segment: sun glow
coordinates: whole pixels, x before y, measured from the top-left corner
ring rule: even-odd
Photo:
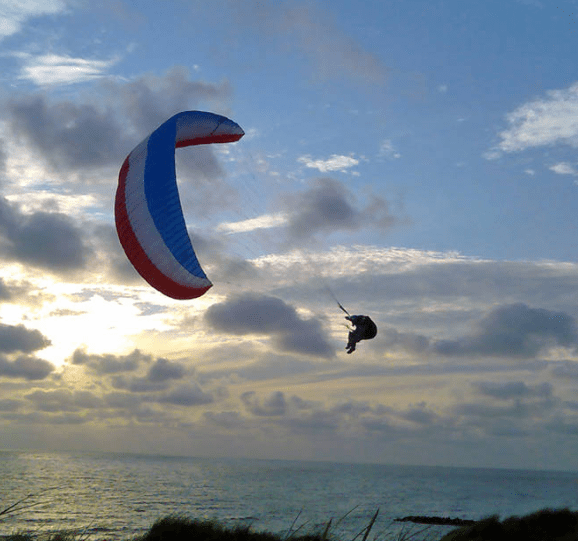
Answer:
[[[130,288],[120,288],[96,286],[91,287],[60,283],[47,286],[45,290],[47,297],[41,308],[20,314],[20,319],[13,311],[10,324],[22,323],[29,329],[37,329],[50,340],[51,345],[37,352],[36,355],[53,363],[56,367],[63,365],[76,349],[81,348],[96,354],[109,353],[122,354],[138,347],[133,338],[150,330],[162,331],[171,327],[167,322],[167,306],[155,303],[155,310],[150,309],[154,301],[159,301],[159,296],[155,294],[153,302],[148,302],[147,292],[139,289],[133,293]]]

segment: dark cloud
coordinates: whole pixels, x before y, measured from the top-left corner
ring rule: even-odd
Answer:
[[[574,361],[559,361],[552,364],[552,374],[557,377],[565,379],[578,379],[578,363]]]
[[[190,384],[182,385],[162,396],[158,400],[159,403],[163,403],[181,406],[194,406],[212,403],[214,399],[212,395],[203,391],[195,382]]]
[[[236,255],[231,255],[228,250],[230,248],[226,243],[226,239],[215,235],[199,235],[198,231],[189,230],[188,232],[196,253],[204,268],[215,283],[221,283],[221,287],[226,287],[227,283],[233,284],[238,288],[244,283],[254,283],[262,279],[262,271],[251,261]],[[204,207],[204,212],[210,209],[211,202]]]
[[[44,379],[50,375],[54,370],[54,366],[48,361],[31,356],[25,355],[20,356],[13,361],[4,356],[0,355],[0,377],[17,378],[22,378],[30,381]]]
[[[69,101],[50,102],[44,94],[23,95],[11,98],[6,106],[6,113],[12,133],[33,147],[56,169],[81,170],[106,166],[119,166],[126,155],[135,145],[168,118],[180,111],[197,108],[201,102],[212,101],[212,110],[223,108],[218,105],[230,98],[231,90],[228,83],[214,84],[190,80],[188,69],[181,67],[173,67],[162,77],[146,75],[127,83],[119,83],[113,80],[102,81],[103,96],[88,103],[80,103]],[[218,167],[210,150],[201,151],[206,159],[198,167],[209,174]],[[99,106],[99,99],[107,106]]]
[[[103,257],[102,264],[108,268],[109,278],[112,282],[130,285],[144,283],[142,278],[137,272],[126,256],[119,241],[117,232],[114,225],[104,224],[94,228],[92,240],[98,246],[97,250]]]
[[[232,91],[230,84],[226,81],[216,84],[190,80],[190,74],[187,68],[180,66],[173,66],[161,77],[150,75],[145,75],[125,84],[119,84],[113,81],[107,81],[107,90],[111,97],[115,96],[120,101],[123,116],[127,117],[135,132],[143,134],[141,139],[172,115],[184,110],[195,109],[202,103],[211,102],[213,106],[211,110],[222,109],[222,104],[231,97]]]
[[[167,389],[168,385],[167,381],[152,381],[147,377],[132,376],[128,377],[124,375],[117,375],[112,378],[112,384],[115,389],[121,389],[126,390],[132,393],[144,393],[162,391]]]
[[[404,420],[409,421],[418,425],[426,426],[434,424],[438,420],[438,415],[427,407],[426,402],[422,402],[406,410],[399,413],[399,417]]]
[[[108,165],[112,160],[117,161],[121,158],[121,149],[126,148],[126,140],[122,139],[119,120],[112,110],[101,111],[91,104],[79,104],[64,101],[51,105],[43,95],[33,95],[11,100],[6,107],[12,131],[25,140],[34,148],[42,153],[46,160],[56,168],[76,169]]]
[[[310,188],[303,193],[284,195],[283,202],[290,220],[286,228],[291,241],[297,241],[313,237],[319,232],[328,233],[339,231],[355,231],[363,227],[370,227],[384,230],[392,227],[400,221],[389,213],[387,202],[381,198],[374,196],[364,208],[359,206],[355,195],[340,182],[328,177],[312,179]]]
[[[529,305],[559,310],[572,314],[578,302],[578,275],[575,264],[565,263],[557,265],[538,262],[498,261],[481,261],[473,258],[469,259],[458,254],[437,254],[434,260],[425,254],[411,251],[391,252],[391,261],[381,261],[370,267],[371,261],[363,260],[363,269],[370,271],[366,277],[375,288],[381,290],[386,298],[396,301],[416,297],[425,300],[456,301],[459,305],[465,297],[471,300],[470,312],[477,310],[476,306],[496,297],[503,304],[515,303],[522,299]],[[335,280],[335,287],[346,289],[354,296],[366,291],[368,284],[362,280],[352,281],[349,277]],[[412,317],[429,317],[430,311],[419,314],[411,313]],[[439,312],[432,317],[439,319]],[[461,315],[464,309],[460,305]],[[463,321],[463,314],[458,319]]]
[[[503,400],[529,398],[535,397],[542,398],[548,398],[552,396],[553,392],[552,385],[548,382],[534,386],[529,386],[525,383],[521,381],[513,382],[478,382],[473,385],[482,394],[494,398]]]
[[[126,355],[100,354],[88,354],[82,349],[77,349],[73,354],[71,360],[72,364],[77,365],[83,365],[89,367],[97,373],[102,375],[107,374],[113,374],[123,372],[131,372],[137,370],[141,364],[148,364],[152,361],[152,357],[143,353],[137,349]]]
[[[433,352],[447,356],[496,356],[529,358],[535,356],[542,351],[554,346],[561,346],[575,349],[578,344],[578,334],[574,318],[564,313],[532,308],[522,303],[518,303],[494,309],[481,319],[476,333],[454,340],[439,340],[433,344]]]
[[[148,370],[147,377],[151,382],[163,382],[172,379],[181,379],[185,373],[185,368],[179,363],[169,361],[163,358],[158,358]]]
[[[155,360],[150,366],[145,376],[133,375],[127,375],[122,372],[134,372],[141,364],[148,364],[152,362],[152,356],[142,355],[137,349],[128,356],[121,359],[115,356],[99,356],[97,369],[100,373],[117,374],[112,379],[113,388],[126,390],[132,393],[143,393],[163,391],[167,389],[171,380],[182,379],[186,372],[185,366],[162,358]]]
[[[239,412],[233,411],[216,412],[210,411],[208,412],[204,412],[203,417],[209,424],[228,429],[241,429],[244,425],[244,421]]]
[[[312,373],[318,366],[318,362],[313,360],[302,360],[289,355],[274,355],[268,354],[258,360],[232,368],[203,371],[202,376],[203,380],[210,380],[234,375],[246,380],[253,381],[257,381],[287,377],[291,377],[300,374]],[[246,352],[243,357],[247,356]]]
[[[284,393],[279,391],[273,393],[262,401],[259,400],[254,391],[244,392],[240,397],[247,411],[256,416],[280,416],[285,414],[287,406]]]
[[[384,405],[349,399],[332,404],[327,404],[305,400],[295,395],[288,397],[280,390],[263,397],[259,396],[255,391],[247,391],[240,396],[245,411],[253,417],[260,419],[262,423],[275,424],[286,429],[295,434],[329,432],[359,433],[363,431],[374,434],[407,434],[433,430],[444,427],[445,419],[432,410],[425,402],[398,410]]]
[[[6,284],[4,280],[0,277],[0,301],[3,301],[10,300],[12,296],[10,289]]]
[[[5,177],[6,171],[6,164],[7,154],[5,150],[5,146],[4,141],[3,139],[0,139],[0,188],[2,185]]]
[[[176,165],[179,176],[181,182],[188,180],[194,187],[196,196],[201,189],[201,200],[210,197],[210,188],[215,188],[209,182],[225,175],[224,171],[211,146],[203,145],[205,146],[194,146],[189,148],[184,152],[177,152],[175,155]],[[214,194],[214,197],[219,197],[220,194]]]
[[[114,391],[106,394],[103,398],[105,405],[111,408],[128,410],[135,411],[139,408],[142,402],[142,398],[141,397],[131,393]]]
[[[22,401],[18,400],[10,399],[0,399],[0,412],[14,412],[18,410],[22,405]]]
[[[578,436],[578,423],[575,418],[566,419],[558,415],[557,417],[549,421],[544,425],[547,431],[557,434],[568,435],[574,437]]]
[[[423,335],[414,333],[400,332],[393,328],[384,328],[379,331],[384,343],[384,347],[387,349],[401,348],[416,353],[425,353],[428,349],[430,345],[430,339]]]
[[[532,386],[520,381],[510,382],[482,382],[473,384],[480,394],[491,399],[480,402],[469,402],[458,404],[452,408],[452,413],[456,415],[454,419],[454,425],[459,426],[462,433],[472,432],[501,437],[523,437],[532,433],[537,434],[551,418],[560,414],[564,406],[563,402],[554,395],[552,386],[548,383]]]
[[[30,330],[22,325],[14,326],[0,323],[0,352],[5,353],[19,352],[24,353],[30,353],[44,348],[51,344],[49,340],[37,330]]]
[[[319,319],[311,318],[306,320],[299,317],[295,309],[278,298],[248,293],[231,297],[224,302],[212,305],[206,312],[204,317],[206,322],[216,331],[241,335],[259,334],[272,336],[276,346],[283,351],[325,357],[333,357],[334,351],[327,339]]]
[[[58,389],[49,391],[37,390],[25,395],[25,398],[33,402],[38,410],[48,412],[76,412],[87,409],[95,409],[103,406],[103,402],[101,398],[88,391],[73,391],[66,389]]]
[[[0,196],[0,242],[2,241],[5,256],[23,263],[43,268],[56,272],[80,269],[84,266],[88,258],[88,249],[84,242],[81,230],[66,215],[59,213],[49,213],[41,211],[28,214],[21,213],[18,207]]]

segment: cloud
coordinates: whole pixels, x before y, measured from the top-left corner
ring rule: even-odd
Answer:
[[[314,373],[318,366],[316,362],[312,360],[307,360],[297,359],[289,355],[283,355],[283,356],[267,353],[260,358],[247,364],[239,364],[232,368],[228,367],[225,369],[216,369],[203,372],[202,377],[209,380],[226,376],[237,376],[243,380],[254,381],[272,380],[282,378],[289,378],[299,374]]]
[[[566,380],[578,379],[578,363],[574,361],[560,361],[551,363],[552,367],[552,375],[559,378]]]
[[[66,7],[66,2],[59,0],[27,0],[25,3],[20,0],[3,0],[0,6],[0,39],[14,34],[20,31],[24,22],[30,18],[63,12]]]
[[[174,405],[190,407],[212,403],[214,399],[212,395],[205,392],[195,383],[192,383],[180,386],[159,398],[157,402]]]
[[[22,401],[18,400],[10,399],[0,399],[0,412],[14,412],[18,410],[22,405]]]
[[[347,156],[333,154],[331,157],[325,160],[317,159],[319,160],[313,160],[311,156],[307,155],[299,157],[297,161],[304,164],[307,168],[313,168],[325,173],[332,171],[339,171],[343,172],[359,163],[359,160],[355,158],[351,155]]]
[[[185,373],[185,368],[179,363],[169,361],[163,358],[158,358],[148,370],[147,377],[151,382],[162,382],[173,379],[181,379]]]
[[[544,398],[552,397],[553,391],[552,385],[548,382],[533,386],[528,386],[524,381],[506,382],[488,382],[482,381],[474,383],[474,387],[483,395],[502,400],[529,398],[535,397]]]
[[[257,28],[263,35],[273,36],[287,46],[298,49],[310,60],[316,79],[322,80],[333,79],[347,79],[364,83],[384,84],[388,70],[381,59],[368,51],[357,41],[343,32],[331,19],[327,10],[319,11],[311,3],[297,2],[288,4],[267,0],[256,2],[236,2],[229,0],[229,4],[232,8],[239,24],[243,26],[250,25]]]
[[[27,53],[19,53],[15,55],[24,63],[19,78],[28,80],[40,86],[53,85],[63,85],[90,81],[104,76],[107,69],[116,63],[117,59],[107,60],[102,60],[75,58],[53,54],[34,56]]]
[[[5,177],[6,171],[6,162],[8,155],[6,149],[6,145],[4,140],[0,138],[0,188],[2,185]]]
[[[51,105],[41,93],[11,99],[6,106],[12,132],[23,139],[43,155],[47,162],[56,168],[77,169],[107,165],[119,162],[129,144],[123,136],[120,126],[121,119],[111,110],[101,110],[93,104],[78,104],[68,101],[62,101]]]
[[[409,332],[401,332],[391,327],[389,328],[381,328],[379,332],[380,336],[384,343],[383,348],[389,350],[393,350],[400,348],[413,353],[426,353],[430,346],[430,339],[426,336],[421,334]]]
[[[31,356],[25,355],[20,356],[14,360],[12,360],[0,354],[0,377],[17,378],[22,378],[28,380],[40,380],[45,378],[54,371],[54,366],[48,361]]]
[[[574,175],[574,176],[578,175],[578,171],[573,165],[566,162],[560,162],[549,167],[550,170],[557,174],[566,175]]]
[[[491,311],[479,321],[477,333],[454,340],[439,340],[432,344],[433,352],[447,356],[496,356],[530,358],[551,347],[556,346],[571,348],[575,350],[578,345],[578,333],[574,318],[564,313],[532,308],[522,303],[518,303],[499,307]]]
[[[453,426],[459,426],[463,435],[470,433],[490,435],[502,438],[539,437],[547,437],[547,432],[552,430],[551,424],[553,419],[566,417],[565,411],[573,408],[555,395],[553,386],[548,382],[534,385],[530,385],[522,381],[503,381],[499,382],[479,381],[472,385],[482,396],[491,399],[480,402],[465,402],[454,406],[449,410],[456,416],[453,420]]]
[[[63,100],[50,102],[44,92],[14,96],[6,103],[6,114],[11,132],[39,152],[51,166],[58,169],[83,170],[87,168],[117,167],[132,148],[165,120],[179,111],[197,108],[203,102],[210,101],[212,109],[225,112],[223,104],[231,94],[230,85],[226,82],[214,84],[190,80],[188,69],[177,66],[170,69],[161,77],[146,75],[124,83],[104,78],[94,99],[87,103]],[[201,171],[209,180],[223,173],[210,149],[196,149],[197,155],[193,161],[183,158],[184,166],[195,174]]]
[[[547,98],[536,100],[526,103],[507,115],[506,119],[510,127],[499,134],[501,140],[498,144],[486,157],[495,158],[502,152],[508,153],[521,151],[538,146],[549,146],[559,143],[566,144],[574,147],[578,147],[578,82],[566,89],[548,91]]]
[[[284,393],[279,391],[273,393],[261,402],[259,400],[253,390],[242,394],[241,399],[245,407],[252,415],[259,416],[277,416],[284,415],[286,411],[286,403]]]
[[[103,402],[101,398],[88,391],[81,391],[65,389],[49,390],[51,391],[36,390],[24,396],[36,405],[37,410],[48,412],[76,412],[88,409],[95,409],[103,407]]]
[[[59,213],[50,213],[41,211],[28,214],[21,213],[18,207],[0,196],[0,243],[3,239],[5,256],[22,263],[44,268],[55,272],[81,269],[85,264],[88,257],[88,249],[85,245],[81,231],[66,215]]]
[[[287,7],[281,14],[280,29],[291,37],[292,43],[296,43],[303,51],[307,53],[315,64],[315,74],[322,79],[335,78],[351,78],[366,82],[383,84],[388,70],[380,59],[375,55],[367,51],[356,41],[345,34],[332,24],[326,13],[316,12],[310,5],[303,4]]]
[[[392,159],[398,159],[402,156],[396,149],[390,139],[386,139],[381,142],[378,155],[379,157],[391,160]]]
[[[198,108],[201,103],[208,102],[212,103],[211,111],[226,113],[224,106],[231,96],[232,92],[231,86],[226,80],[218,84],[207,83],[203,81],[191,80],[189,70],[181,66],[173,66],[161,77],[150,75],[145,75],[123,84],[110,80],[103,82],[109,97],[118,103],[123,116],[128,119],[133,129],[140,135],[137,143],[168,118],[180,111]]]
[[[214,304],[205,312],[204,319],[212,328],[219,332],[246,335],[258,334],[271,336],[277,348],[286,352],[324,357],[328,358],[334,355],[334,351],[327,339],[319,318],[301,319],[293,307],[276,297],[247,293],[234,296],[221,303]]]
[[[42,349],[51,344],[50,340],[48,339],[37,330],[30,330],[21,325],[14,326],[0,323],[0,353],[11,353],[15,352],[28,353]]]
[[[400,419],[408,421],[417,425],[426,426],[433,425],[438,420],[438,416],[435,412],[428,408],[426,402],[422,402],[418,404],[398,413]]]
[[[12,298],[12,294],[10,289],[7,285],[5,281],[0,277],[0,302],[9,300]]]
[[[389,229],[398,223],[399,219],[389,213],[388,203],[383,198],[373,196],[364,208],[357,207],[357,197],[340,182],[334,179],[326,177],[312,179],[310,188],[299,194],[288,194],[283,197],[283,201],[288,219],[287,228],[291,241],[301,240],[312,237],[317,233],[322,232],[329,233],[346,230],[354,231],[366,226],[378,229]]]
[[[285,213],[277,213],[275,214],[263,215],[258,217],[236,222],[225,222],[218,225],[215,230],[219,232],[223,232],[227,234],[240,233],[248,232],[260,229],[266,229],[286,225],[288,217]]]
[[[114,388],[128,391],[131,393],[144,393],[157,392],[166,390],[169,386],[168,380],[160,381],[154,381],[147,377],[137,376],[132,375],[127,377],[125,374],[119,374],[112,377],[111,383]]]
[[[115,374],[123,372],[133,372],[142,364],[149,364],[152,360],[152,356],[143,353],[137,349],[126,355],[102,354],[89,354],[81,348],[74,351],[70,361],[74,365],[80,365],[89,367],[95,372],[100,375],[111,374]]]
[[[166,391],[169,387],[172,381],[183,379],[187,371],[182,364],[162,358],[154,360],[152,356],[144,353],[137,349],[126,355],[102,354],[88,354],[84,349],[76,349],[70,360],[73,365],[80,366],[86,366],[96,374],[102,376],[111,376],[110,383],[115,389],[126,390],[130,392],[139,394]],[[143,376],[142,367],[146,367],[146,371]]]
[[[378,434],[392,436],[397,433],[407,435],[429,430],[433,427],[443,427],[444,419],[434,411],[424,402],[404,408],[397,409],[378,403],[349,399],[326,404],[320,401],[305,400],[296,395],[288,396],[283,391],[275,391],[265,396],[260,396],[256,391],[246,391],[240,397],[245,411],[251,416],[260,420],[263,426],[269,427],[276,425],[294,434],[326,433],[360,435]]]

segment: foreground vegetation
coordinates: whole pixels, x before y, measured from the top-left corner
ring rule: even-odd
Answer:
[[[522,517],[511,517],[500,521],[497,516],[486,518],[453,531],[444,536],[441,541],[578,541],[578,512],[573,512],[568,509],[556,510],[545,509]]]
[[[545,509],[522,517],[511,517],[500,521],[497,516],[489,517],[455,529],[442,536],[429,528],[407,529],[394,534],[375,534],[370,541],[415,541],[427,539],[433,541],[578,541],[578,513],[567,509],[555,510]],[[158,520],[145,534],[135,537],[131,541],[339,541],[331,532],[331,520],[319,531],[314,533],[298,534],[301,528],[293,529],[294,523],[285,535],[254,531],[248,526],[227,527],[214,520],[200,520],[175,516],[171,516]],[[73,531],[39,535],[20,533],[2,537],[6,541],[86,541],[89,535]],[[354,538],[341,541],[367,541],[378,514],[378,510],[367,525]],[[438,517],[431,517],[431,524],[436,524]]]

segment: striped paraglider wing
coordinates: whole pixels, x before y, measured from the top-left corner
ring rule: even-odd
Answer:
[[[245,133],[236,123],[225,117],[211,113],[198,111],[185,111],[171,117],[134,148],[124,161],[120,171],[115,203],[115,220],[119,240],[128,258],[141,276],[153,287],[167,296],[177,299],[191,299],[203,295],[212,285],[200,265],[187,232],[176,181],[175,148],[193,145],[232,142],[239,140]]]

